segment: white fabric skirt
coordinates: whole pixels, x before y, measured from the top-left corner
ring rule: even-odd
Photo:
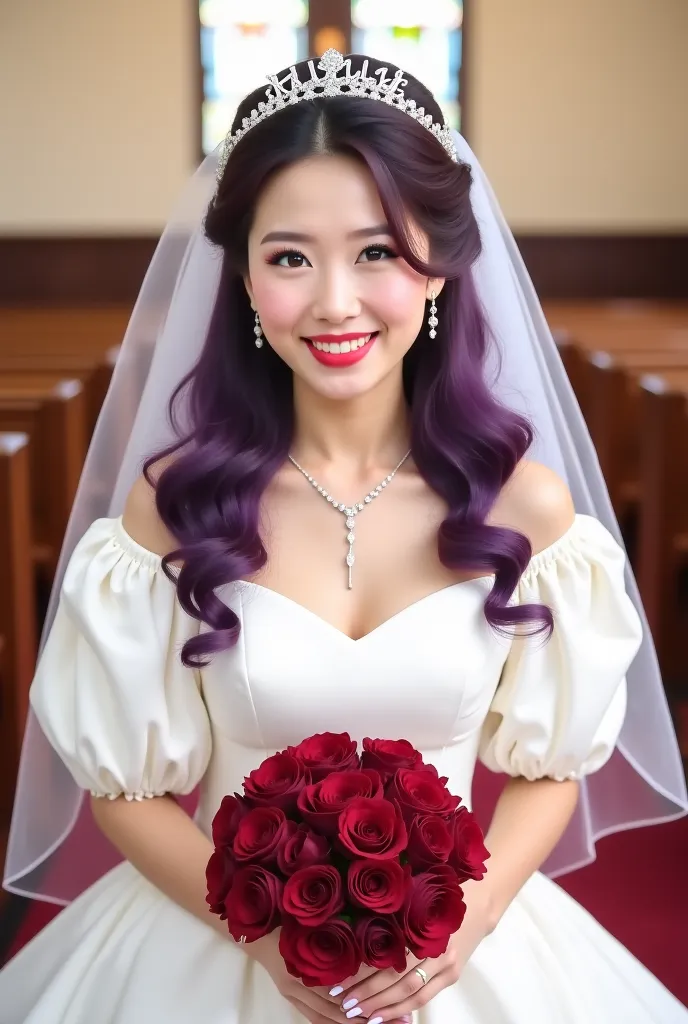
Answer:
[[[150,884],[127,862],[114,869],[60,914],[0,972],[0,1017],[2,1024],[220,1024],[303,1024],[303,1018],[279,995],[266,972],[235,945],[182,910]],[[492,934],[483,941],[466,966],[458,983],[439,994],[413,1021],[418,1024],[688,1024],[688,1012],[649,971],[558,886],[539,873],[530,879]]]

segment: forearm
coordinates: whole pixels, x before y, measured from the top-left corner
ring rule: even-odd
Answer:
[[[96,822],[103,833],[133,866],[154,885],[176,903],[227,938],[228,934],[225,923],[210,912],[205,900],[206,890],[205,869],[214,847],[211,842],[172,797],[157,797],[145,801],[110,800],[93,798],[91,804]]]
[[[494,928],[508,906],[531,875],[538,870],[555,846],[566,828],[576,807],[579,787],[576,781],[558,782],[548,778],[531,782],[522,778],[514,778],[508,782],[498,802],[484,842],[491,855],[487,863],[487,873],[481,881],[471,886],[472,891],[466,894],[469,900],[473,894],[483,902],[490,929]]]

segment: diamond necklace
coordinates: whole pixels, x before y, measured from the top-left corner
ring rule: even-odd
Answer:
[[[347,531],[346,540],[349,546],[345,561],[348,569],[348,589],[352,589],[352,571],[355,560],[354,545],[356,537],[354,532],[356,516],[382,492],[392,480],[398,471],[411,454],[410,449],[402,458],[393,470],[372,490],[365,497],[363,501],[349,506],[335,500],[291,455],[287,456],[291,462],[324,499],[345,516],[345,524]]]

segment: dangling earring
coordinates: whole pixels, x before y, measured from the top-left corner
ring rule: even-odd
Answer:
[[[255,346],[259,349],[263,347],[263,343],[262,328],[260,322],[259,315],[256,311],[255,318],[255,325],[254,329],[255,339]]]
[[[436,328],[438,325],[437,312],[437,308],[435,304],[436,294],[433,290],[430,297],[431,301],[430,314],[428,321],[428,324],[430,328],[429,333],[430,338],[434,339],[437,334]]]

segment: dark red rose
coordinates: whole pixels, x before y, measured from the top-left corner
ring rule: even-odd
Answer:
[[[453,846],[448,863],[456,872],[460,883],[470,879],[480,880],[486,874],[485,860],[491,856],[484,844],[482,831],[473,814],[466,807],[462,806],[457,811],[451,824],[453,835]]]
[[[361,759],[362,767],[377,770],[385,783],[392,777],[399,768],[416,768],[422,766],[422,756],[406,739],[394,740],[364,738]]]
[[[294,811],[299,793],[311,780],[302,763],[288,753],[278,753],[264,760],[258,768],[251,772],[244,782],[245,797],[249,806],[278,806],[288,814]]]
[[[212,836],[215,847],[225,847],[232,848],[235,836],[240,822],[248,809],[243,798],[237,794],[225,796],[212,822]]]
[[[247,941],[253,941],[270,933],[280,924],[283,883],[267,869],[258,865],[250,865],[237,870],[230,890],[225,901],[225,910],[229,932],[237,942],[245,935]]]
[[[419,959],[440,957],[446,951],[450,937],[461,925],[465,911],[462,891],[452,867],[440,864],[412,878],[410,890],[403,908],[398,917],[408,947]]]
[[[326,862],[330,851],[330,843],[324,836],[318,835],[305,826],[296,826],[289,821],[289,826],[294,825],[294,830],[290,832],[289,836],[283,846],[279,848],[277,855],[277,863],[280,870],[286,875],[291,875],[301,869],[314,864]]]
[[[360,798],[351,802],[340,814],[338,843],[343,851],[351,857],[374,859],[390,859],[395,857],[406,847],[407,837],[405,825],[397,807],[385,799],[366,799]]]
[[[240,822],[234,841],[234,853],[237,863],[244,864],[249,862],[269,866],[276,863],[279,850],[283,847],[292,832],[296,827],[294,823],[287,821],[284,811],[277,807],[256,807],[248,812]]]
[[[349,866],[347,881],[348,892],[352,902],[377,914],[392,914],[400,910],[404,903],[409,888],[410,868],[402,866],[397,860],[355,860]]]
[[[211,912],[219,916],[223,921],[226,917],[225,900],[230,889],[237,869],[235,860],[230,850],[222,847],[213,851],[206,868],[207,895],[206,900]]]
[[[307,824],[317,832],[329,836],[337,835],[339,815],[346,805],[356,798],[382,799],[383,795],[382,783],[378,773],[371,770],[335,771],[319,782],[304,788],[299,795],[297,807],[300,814]]]
[[[307,987],[330,986],[341,982],[357,974],[361,964],[361,952],[351,926],[341,919],[334,919],[316,927],[305,927],[290,919],[285,919],[279,938],[279,949],[289,973],[303,982]]]
[[[454,845],[454,840],[452,830],[445,820],[437,815],[429,814],[419,814],[413,820],[409,832],[407,851],[408,861],[415,873],[439,863],[443,863],[447,861]]]
[[[337,734],[326,732],[308,737],[296,746],[288,746],[288,753],[297,758],[308,770],[314,783],[319,781],[332,772],[357,769],[360,764],[356,742],[351,739],[348,733]]]
[[[339,871],[331,864],[319,864],[304,868],[293,874],[286,882],[283,894],[283,911],[305,926],[313,927],[322,924],[341,910],[345,905],[344,889]]]
[[[437,814],[449,818],[460,803],[460,798],[449,793],[445,785],[446,779],[439,779],[435,769],[430,766],[417,769],[399,769],[389,783],[385,793],[387,799],[398,803],[407,826],[411,825],[416,814]]]
[[[391,968],[400,973],[406,970],[406,956],[404,935],[394,917],[365,916],[355,921],[354,932],[362,953],[364,963],[379,970]]]

